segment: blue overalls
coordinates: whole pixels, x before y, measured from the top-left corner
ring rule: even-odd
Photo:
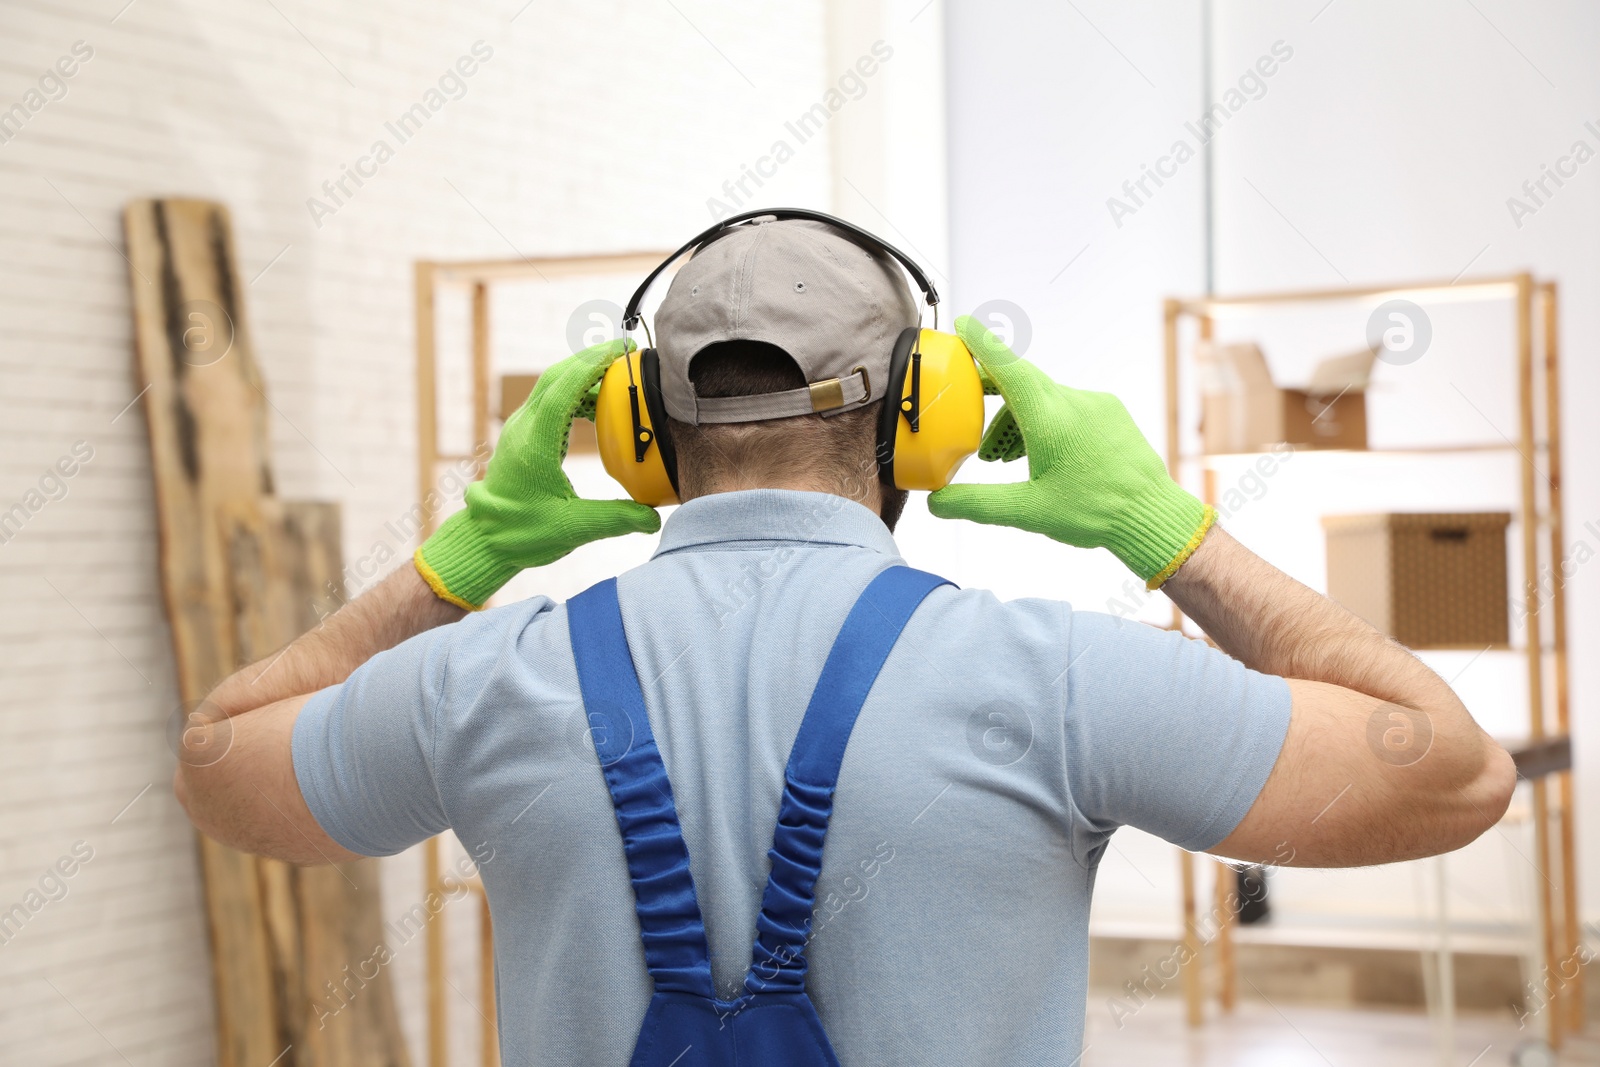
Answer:
[[[809,702],[788,761],[751,965],[740,998],[725,1001],[715,996],[705,932],[668,777],[653,736],[622,622],[614,579],[603,580],[567,603],[571,642],[591,734],[614,805],[633,888],[646,962],[655,986],[631,1060],[632,1067],[839,1067],[805,987],[805,955],[834,790],[853,724],[890,651],[918,604],[945,580],[901,565],[879,573],[857,600],[833,644]]]

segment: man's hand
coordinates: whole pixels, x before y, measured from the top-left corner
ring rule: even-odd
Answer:
[[[1081,548],[1107,547],[1153,589],[1161,585],[1194,551],[1214,521],[1216,512],[1177,485],[1119,400],[1114,395],[1078,390],[1057,384],[1035,366],[1015,355],[977,320],[964,315],[956,320],[956,331],[975,358],[984,376],[1007,401],[987,429],[979,453],[981,459],[1008,461],[1026,455],[1029,462],[1029,481],[1001,485],[963,484],[949,486],[929,495],[929,510],[940,518],[960,518],[1029,530]]]
[[[524,568],[549,564],[589,541],[635,532],[655,532],[661,525],[655,509],[625,500],[594,501],[579,498],[561,468],[573,419],[590,400],[589,393],[613,361],[631,349],[630,343],[617,339],[584,350],[545,371],[525,404],[507,421],[483,479],[466,489],[466,508],[450,517],[415,553],[415,567],[439,598],[468,610],[478,610],[492,594]]]

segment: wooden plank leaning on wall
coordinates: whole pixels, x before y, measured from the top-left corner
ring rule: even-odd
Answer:
[[[124,215],[133,299],[137,382],[148,424],[159,531],[161,584],[173,640],[180,699],[192,710],[215,683],[242,665],[266,656],[317,622],[315,604],[343,598],[338,510],[334,504],[281,502],[275,497],[268,448],[266,397],[250,343],[226,207],[204,200],[166,199],[131,202]],[[224,1067],[332,1067],[349,1064],[409,1067],[386,967],[373,964],[386,958],[376,861],[302,869],[238,852],[200,836],[199,849],[216,1000],[218,1063]]]

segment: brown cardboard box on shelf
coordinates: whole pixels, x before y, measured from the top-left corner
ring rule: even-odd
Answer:
[[[1260,347],[1250,342],[1222,344],[1201,341],[1196,354],[1201,380],[1203,449],[1207,454],[1255,451],[1287,441],[1298,448],[1363,449],[1367,448],[1365,390],[1376,354],[1369,349],[1324,360],[1314,369],[1311,382],[1303,389],[1283,388],[1274,383]]]
[[[1410,648],[1463,648],[1508,647],[1509,641],[1506,530],[1512,516],[1506,512],[1473,513],[1397,513],[1323,516],[1322,521],[1326,536],[1328,596]]]

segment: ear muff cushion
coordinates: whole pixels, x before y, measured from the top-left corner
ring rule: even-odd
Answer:
[[[648,416],[655,435],[655,441],[666,472],[675,494],[679,492],[675,448],[660,391],[660,362],[657,350],[652,347],[642,350],[640,362],[641,383]]]
[[[879,418],[877,442],[877,457],[881,483],[887,486],[894,487],[894,453],[900,418],[900,401],[904,394],[906,376],[909,370],[911,353],[920,333],[920,327],[906,327],[899,335],[892,351],[887,383]]]

